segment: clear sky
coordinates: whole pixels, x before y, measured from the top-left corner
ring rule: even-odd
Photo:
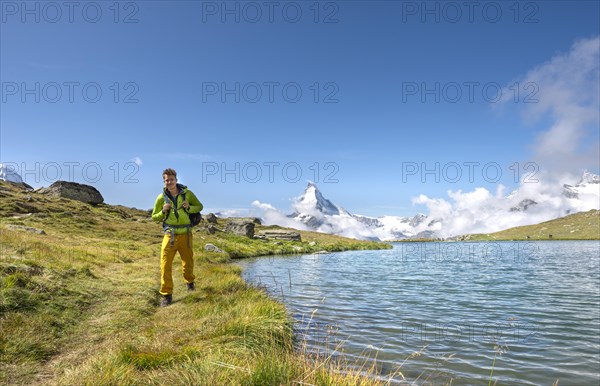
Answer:
[[[592,118],[579,120],[563,133],[576,137],[564,157],[587,153],[567,166],[576,175],[585,169],[598,173],[597,58],[600,10],[598,1],[480,1],[476,2],[398,1],[260,1],[256,2],[166,1],[24,2],[2,0],[1,4],[0,75],[2,84],[0,161],[14,165],[29,185],[46,187],[59,178],[95,185],[108,203],[150,208],[162,187],[161,170],[171,166],[179,172],[179,180],[195,191],[208,210],[249,208],[255,199],[285,210],[311,179],[326,196],[349,211],[366,215],[411,215],[423,209],[410,203],[419,193],[441,198],[448,189],[469,191],[481,186],[491,190],[500,182],[510,191],[526,173],[552,167],[544,138],[562,118],[556,103],[546,104],[560,90],[565,90],[574,106],[592,107]],[[583,79],[569,80],[561,68],[578,71],[578,61],[590,62]],[[588,48],[575,48],[585,40]],[[579,93],[581,82],[589,86]]]

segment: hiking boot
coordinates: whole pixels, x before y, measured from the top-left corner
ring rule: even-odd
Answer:
[[[165,307],[171,304],[172,302],[172,295],[170,294],[166,295],[163,295],[160,305],[160,307]]]
[[[187,286],[187,290],[190,291],[190,292],[195,290],[195,285],[193,281],[192,283],[188,283],[186,284]]]

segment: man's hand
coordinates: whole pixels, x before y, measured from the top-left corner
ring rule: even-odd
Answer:
[[[163,205],[163,210],[162,208],[163,213],[167,214],[166,213],[171,209],[172,204],[171,203],[167,203]]]
[[[188,199],[184,200],[182,204],[182,208],[186,210],[189,209],[189,202],[186,200]]]

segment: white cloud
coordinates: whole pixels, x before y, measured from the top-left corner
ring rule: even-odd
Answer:
[[[564,216],[569,213],[596,209],[600,209],[600,184],[590,184],[581,189],[578,199],[569,198],[563,195],[562,185],[553,182],[547,183],[541,179],[536,183],[522,183],[517,190],[506,196],[502,195],[503,187],[499,186],[495,195],[484,188],[476,188],[473,192],[448,191],[448,199],[438,198],[430,198],[424,195],[413,198],[413,204],[425,204],[429,210],[429,219],[442,219],[437,230],[439,236],[446,237],[470,233],[489,233],[517,226],[537,223]],[[511,208],[517,207],[524,200],[534,200],[537,204],[528,207],[526,211],[511,211]]]
[[[529,121],[537,122],[548,116],[552,122],[551,126],[539,133],[533,146],[534,158],[542,168],[553,173],[572,172],[580,172],[584,169],[599,168],[598,128],[600,124],[600,36],[578,40],[572,46],[569,52],[557,55],[545,63],[529,71],[519,82],[522,88],[532,84],[536,89],[535,95],[529,95],[538,102],[532,103],[524,103],[524,117]],[[502,95],[514,96],[508,91]]]
[[[300,222],[288,217],[282,212],[271,205],[267,203],[263,203],[257,200],[252,202],[252,206],[258,209],[262,213],[261,217],[264,225],[278,225],[303,230],[309,229],[304,224]]]
[[[143,165],[143,163],[141,159],[142,158],[135,156],[137,157],[132,158],[130,161],[135,163],[138,167]]]

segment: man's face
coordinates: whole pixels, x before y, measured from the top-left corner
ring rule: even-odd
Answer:
[[[163,177],[165,185],[166,188],[169,189],[175,188],[177,180],[175,176],[164,174]]]

